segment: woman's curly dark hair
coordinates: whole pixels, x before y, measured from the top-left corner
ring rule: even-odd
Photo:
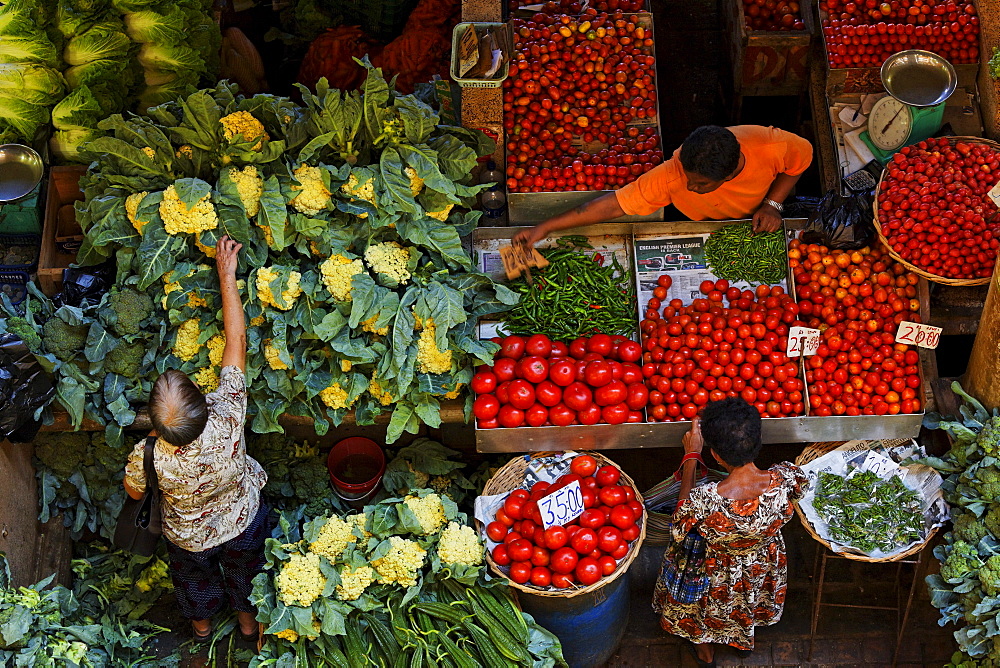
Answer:
[[[758,410],[740,397],[729,397],[722,400],[711,402],[703,409],[701,419],[701,430],[704,442],[728,465],[736,467],[753,462],[761,450],[761,419]]]
[[[722,181],[730,177],[738,167],[740,156],[740,145],[734,134],[729,129],[718,126],[709,125],[697,128],[683,142],[680,153],[680,161],[685,172],[698,174],[713,181]]]

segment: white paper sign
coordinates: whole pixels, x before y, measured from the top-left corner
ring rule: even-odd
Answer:
[[[804,356],[810,356],[815,355],[818,349],[820,341],[820,330],[796,326],[789,329],[786,355],[789,357],[800,357],[804,348]]]
[[[987,194],[994,204],[1000,207],[1000,182],[998,182]]]
[[[542,520],[543,528],[547,529],[553,526],[564,526],[578,517],[584,510],[583,499],[579,481],[573,481],[568,485],[538,500],[538,507]]]
[[[902,321],[898,327],[895,342],[922,347],[928,349],[934,349],[939,345],[942,328],[921,323],[917,323]]]

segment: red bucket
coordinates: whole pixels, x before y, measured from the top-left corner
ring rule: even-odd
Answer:
[[[350,437],[335,443],[328,456],[327,465],[331,481],[334,487],[344,498],[353,499],[364,497],[378,486],[386,469],[386,462],[384,453],[380,446],[370,439],[362,437]]]

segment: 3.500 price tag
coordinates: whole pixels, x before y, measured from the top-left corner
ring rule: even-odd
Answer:
[[[804,352],[805,357],[815,355],[818,349],[820,341],[820,330],[796,326],[789,329],[786,355],[789,357],[799,357]]]
[[[538,507],[542,520],[543,528],[547,529],[553,526],[566,524],[577,518],[585,510],[579,481],[574,481],[553,493],[546,496],[538,501]]]
[[[895,342],[922,347],[928,349],[934,349],[939,345],[942,328],[925,324],[902,321],[898,327]]]

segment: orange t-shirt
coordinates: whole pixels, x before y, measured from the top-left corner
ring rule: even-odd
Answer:
[[[627,215],[649,215],[661,207],[672,204],[691,220],[716,220],[750,218],[765,197],[776,176],[783,173],[793,176],[803,173],[811,163],[813,148],[807,140],[792,133],[771,127],[746,125],[727,128],[736,136],[745,159],[744,169],[734,178],[708,194],[697,194],[687,189],[687,178],[680,162],[680,148],[676,149],[671,158],[617,191],[617,201]]]

